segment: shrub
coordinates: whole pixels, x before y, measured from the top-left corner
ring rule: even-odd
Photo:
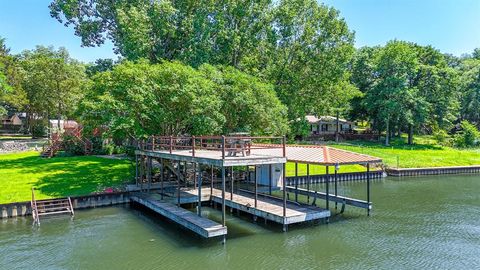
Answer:
[[[103,147],[103,149],[106,155],[110,155],[114,154],[115,149],[115,145],[113,144],[105,144]]]
[[[36,124],[32,125],[32,137],[35,138],[45,137],[46,135],[46,129],[45,125],[44,125],[40,123],[34,123]]]
[[[101,155],[105,154],[105,151],[103,147],[103,140],[102,138],[98,136],[95,136],[90,139],[90,140],[92,144],[92,153],[97,155]]]
[[[462,130],[458,133],[456,134],[454,138],[455,146],[460,147],[468,147],[475,146],[477,145],[480,138],[480,133],[476,127],[472,124],[465,120],[461,122],[461,128]]]
[[[65,135],[63,138],[63,146],[65,151],[67,155],[84,155],[85,153],[85,145],[79,140],[73,136]]]
[[[438,130],[433,133],[433,137],[437,142],[439,144],[443,146],[450,146],[451,144],[450,135],[444,130]]]

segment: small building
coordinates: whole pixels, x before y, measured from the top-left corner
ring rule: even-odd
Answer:
[[[25,124],[24,118],[21,113],[17,113],[11,112],[5,115],[1,116],[0,117],[0,133],[17,133],[21,132],[24,128]]]
[[[332,116],[324,116],[306,115],[306,119],[310,127],[311,135],[328,135],[335,134],[337,127],[337,118]],[[338,120],[338,125],[339,125],[338,129],[340,133],[351,133],[355,127],[353,122],[340,118]]]
[[[0,117],[2,125],[17,126],[22,126],[23,124],[23,122],[18,113],[12,113],[5,115],[2,117]]]

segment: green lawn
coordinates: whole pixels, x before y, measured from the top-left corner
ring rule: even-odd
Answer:
[[[0,135],[0,141],[5,140],[28,140],[33,138],[31,136],[15,135]]]
[[[343,165],[345,166],[340,166],[338,173],[357,172],[362,172],[366,171],[366,167],[359,165]],[[326,174],[326,170],[325,166],[315,165],[310,165],[310,175]],[[295,163],[289,162],[288,162],[286,166],[286,175],[289,176],[295,176]],[[300,164],[299,162],[298,167],[298,174],[299,176],[303,176],[307,175],[307,168],[306,164]],[[332,174],[334,173],[334,167],[330,165],[329,173]]]
[[[414,145],[409,145],[405,143],[406,138],[399,138],[392,141],[391,146],[387,147],[380,142],[375,142],[357,141],[339,144],[329,144],[332,146],[351,151],[370,155],[382,158],[384,163],[390,167],[397,167],[397,163],[399,168],[409,168],[432,167],[449,166],[480,165],[480,149],[458,149],[437,145],[435,140],[428,136],[417,136]]]
[[[79,195],[84,195],[103,190],[107,187],[113,187],[118,186],[133,179],[133,166],[130,160],[116,160],[90,156],[68,157],[56,157],[49,159],[40,158],[38,152],[24,152],[26,153],[4,154],[0,154],[0,204],[5,203],[21,201],[29,201],[31,198],[31,186],[36,189],[35,195],[37,199],[43,199]]]

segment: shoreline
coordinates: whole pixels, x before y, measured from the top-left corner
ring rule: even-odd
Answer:
[[[80,209],[84,209],[109,206],[128,203],[130,202],[130,193],[126,191],[124,192],[106,193],[86,195],[80,196],[70,197],[72,202],[73,208],[75,210]],[[0,204],[0,219],[4,219],[17,217],[30,216],[32,212],[31,205],[31,201],[24,201],[22,202],[15,202],[3,204]],[[63,199],[61,198],[54,198],[57,199]]]
[[[385,171],[388,176],[397,177],[411,177],[427,175],[440,175],[463,174],[473,174],[480,173],[480,165],[468,165],[466,166],[449,166],[435,167],[413,168],[386,168]]]
[[[475,165],[471,166],[459,166],[439,167],[417,168],[388,168],[383,171],[371,171],[371,180],[375,180],[385,178],[388,176],[395,177],[409,177],[433,175],[449,175],[472,174],[480,174],[480,165]],[[123,192],[105,193],[85,195],[71,197],[74,210],[109,206],[121,204],[125,204],[130,202],[130,191],[121,191]],[[24,201],[22,202],[15,202],[0,204],[0,219],[27,216],[31,215],[31,201]],[[337,175],[340,182],[347,182],[362,181],[366,180],[366,172],[358,172],[356,173],[340,173]],[[327,175],[310,175],[312,183],[324,183]],[[297,176],[298,184],[307,184],[307,176]],[[287,177],[287,185],[295,184],[295,176]],[[333,183],[333,174],[330,175],[330,183]]]

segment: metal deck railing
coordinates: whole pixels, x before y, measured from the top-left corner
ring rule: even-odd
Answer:
[[[251,155],[252,151],[256,150],[271,149],[281,149],[280,155],[284,157],[286,156],[286,141],[285,137],[249,136],[182,136],[178,137],[170,136],[151,136],[145,140],[139,141],[137,147],[139,150],[162,151],[167,151],[170,153],[181,150],[189,150],[194,158],[197,151],[221,151],[222,160],[228,157],[234,157],[238,155],[247,156]]]

